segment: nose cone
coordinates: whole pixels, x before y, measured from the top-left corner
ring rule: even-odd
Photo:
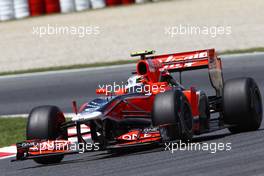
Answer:
[[[72,121],[78,121],[89,120],[93,120],[98,119],[103,116],[102,112],[98,111],[93,111],[95,112],[91,112],[83,113],[79,114],[72,118]]]

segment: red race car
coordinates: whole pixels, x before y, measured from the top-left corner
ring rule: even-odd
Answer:
[[[29,114],[27,128],[27,140],[23,142],[17,143],[17,160],[33,159],[38,163],[42,164],[57,163],[63,159],[64,155],[88,151],[103,150],[114,152],[129,148],[180,140],[184,142],[190,142],[194,135],[198,135],[222,129],[227,128],[233,133],[256,130],[260,127],[262,120],[262,103],[259,89],[255,81],[251,78],[240,78],[228,80],[224,83],[223,79],[221,59],[216,54],[214,49],[203,50],[188,52],[171,54],[159,55],[154,56],[154,51],[146,51],[133,53],[131,56],[140,58],[136,66],[136,70],[128,80],[126,85],[110,91],[105,87],[97,89],[96,93],[104,96],[86,103],[78,110],[76,102],[72,102],[75,115],[70,121],[66,121],[63,113],[58,107],[52,106],[43,106],[34,108]],[[208,69],[209,78],[212,86],[215,90],[215,95],[211,96],[207,96],[205,92],[194,87],[188,88],[184,88],[181,84],[181,72],[196,69]],[[77,127],[77,143],[70,142],[68,138],[73,137],[67,133],[67,128]],[[180,78],[178,83],[171,75],[172,72],[179,72]],[[89,130],[84,133],[80,130],[83,124],[89,126]],[[91,137],[90,142],[84,140],[83,136],[89,134]],[[214,113],[218,113],[217,118],[210,116]],[[79,144],[77,148],[71,148],[75,144]]]

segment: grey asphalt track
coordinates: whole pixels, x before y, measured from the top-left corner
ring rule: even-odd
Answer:
[[[259,131],[231,135],[227,130],[223,130],[198,137],[195,140],[202,143],[231,143],[232,150],[228,151],[218,151],[214,154],[209,151],[179,151],[172,153],[168,151],[163,151],[164,148],[159,148],[132,153],[128,153],[120,156],[110,155],[104,152],[89,153],[69,156],[66,156],[64,161],[58,165],[41,166],[36,164],[32,161],[10,163],[10,159],[0,160],[0,175],[7,176],[17,175],[22,176],[36,175],[40,176],[53,175],[76,175],[80,176],[85,175],[127,175],[211,175],[264,175],[264,138],[263,124]],[[3,114],[27,113],[34,105],[49,104],[55,104],[61,106],[63,110],[70,111],[70,99],[75,99],[80,102],[84,102],[95,96],[94,90],[98,83],[102,84],[107,82],[110,83],[115,80],[120,82],[126,78],[133,69],[131,65],[118,68],[75,71],[56,73],[48,73],[15,77],[11,76],[0,78],[0,82],[1,110]],[[261,90],[262,98],[264,94],[264,54],[245,54],[247,55],[223,56],[224,75],[227,80],[234,77],[249,76],[255,78]],[[187,87],[191,85],[195,85],[199,88],[205,90],[209,95],[213,92],[209,88],[207,77],[207,73],[202,71],[183,73],[183,84]]]

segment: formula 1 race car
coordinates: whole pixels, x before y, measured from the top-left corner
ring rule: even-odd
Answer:
[[[203,50],[188,52],[171,54],[159,55],[154,56],[154,51],[147,51],[132,53],[131,56],[140,58],[136,66],[136,70],[128,80],[125,86],[113,91],[110,91],[104,88],[97,89],[96,93],[102,96],[84,104],[78,110],[77,103],[73,101],[73,110],[75,114],[68,122],[59,108],[55,106],[42,106],[34,108],[29,114],[27,126],[27,140],[23,142],[17,143],[17,155],[16,160],[34,159],[37,163],[44,164],[57,163],[61,161],[66,154],[79,153],[81,148],[85,151],[105,150],[111,152],[117,152],[125,148],[129,148],[154,144],[162,144],[166,142],[180,140],[187,143],[191,141],[194,135],[198,135],[222,129],[227,128],[233,133],[256,130],[260,127],[262,120],[262,103],[259,89],[253,78],[238,78],[229,80],[224,82],[223,79],[221,59],[217,56],[214,49]],[[208,69],[209,78],[212,86],[215,91],[215,95],[207,96],[205,92],[194,87],[184,88],[181,84],[181,75],[178,83],[170,74],[174,72],[180,72],[193,70],[198,69]],[[67,132],[67,128],[76,127],[77,131],[76,135],[78,144],[85,144],[80,148],[73,150],[69,147],[74,144],[67,139],[71,137]],[[80,130],[83,124],[89,126],[90,130],[84,133]],[[86,134],[90,134],[91,138],[90,143],[82,137]],[[90,149],[84,148],[89,143]],[[218,114],[214,118],[212,114]]]

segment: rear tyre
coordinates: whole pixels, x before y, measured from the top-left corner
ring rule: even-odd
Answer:
[[[237,79],[232,79],[225,82],[223,94],[223,112],[224,122],[235,126],[229,128],[230,132],[235,133],[243,132],[248,131],[253,131],[259,129],[262,121],[262,113],[263,115],[261,96],[259,89],[254,79],[250,78],[235,78]]]
[[[167,133],[166,135],[170,138],[167,140],[172,140],[179,139],[183,141],[183,142],[187,142],[192,140],[192,115],[190,106],[188,101],[184,94],[180,91],[166,91],[168,92],[161,93],[157,95],[156,95],[153,107],[152,118],[152,122],[154,126],[161,126],[161,130],[162,129],[166,128]]]
[[[200,133],[202,133],[204,131],[208,131],[210,127],[209,125],[210,119],[210,113],[209,102],[208,98],[204,92],[200,92],[199,107],[199,114],[200,112],[199,117]]]
[[[28,140],[33,139],[39,139],[54,140],[60,137],[62,139],[67,139],[67,131],[63,131],[59,128],[64,121],[65,123],[65,118],[59,108],[55,106],[41,106],[35,108],[30,112],[27,125],[27,138]],[[64,155],[55,155],[57,156],[52,156],[37,158],[34,159],[34,161],[40,164],[48,164],[59,163],[64,157]]]

